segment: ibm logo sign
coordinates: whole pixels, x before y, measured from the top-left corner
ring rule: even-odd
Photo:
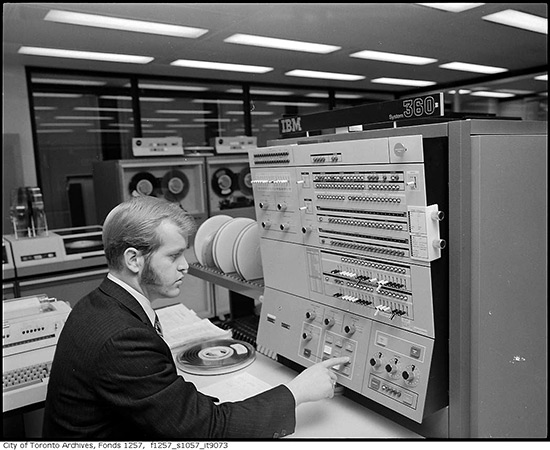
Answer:
[[[299,117],[292,117],[294,118],[290,118],[280,119],[280,130],[281,134],[288,133],[297,132],[302,131],[301,122],[301,118]]]

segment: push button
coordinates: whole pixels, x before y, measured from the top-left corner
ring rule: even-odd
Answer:
[[[413,397],[411,394],[405,393],[403,395],[402,402],[408,405],[412,405],[413,403]]]

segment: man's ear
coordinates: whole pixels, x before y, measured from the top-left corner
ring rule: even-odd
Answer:
[[[144,259],[142,253],[138,250],[132,247],[128,247],[124,252],[124,259],[126,267],[133,273],[137,274],[143,266],[143,261]]]

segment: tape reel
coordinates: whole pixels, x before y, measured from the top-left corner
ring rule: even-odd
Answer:
[[[200,343],[191,344],[182,348],[176,358],[176,365],[184,372],[196,375],[216,375],[234,372],[250,365],[255,359],[255,350],[253,346],[247,342],[230,339],[216,339]]]
[[[155,191],[158,189],[159,185],[158,179],[155,176],[148,172],[139,172],[133,176],[130,182],[128,187],[130,195],[135,195],[134,192],[140,195],[149,196],[155,196]]]
[[[236,187],[235,176],[234,172],[227,168],[221,168],[216,170],[212,176],[211,183],[212,188],[217,195],[222,197],[226,197],[230,195],[234,191]]]
[[[238,182],[240,190],[243,194],[248,195],[253,195],[252,180],[251,174],[250,167],[245,167],[247,168],[242,169],[238,176]]]
[[[178,202],[184,199],[189,192],[190,184],[187,176],[182,172],[178,170],[171,170],[163,176],[161,183],[161,188],[165,198],[170,201]]]

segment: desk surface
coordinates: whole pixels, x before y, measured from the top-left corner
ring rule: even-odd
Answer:
[[[417,439],[423,437],[341,395],[337,395],[332,399],[327,399],[316,402],[305,403],[298,406],[296,413],[296,431],[289,438],[392,438]],[[287,382],[297,375],[295,371],[257,352],[256,359],[252,364],[236,372],[222,375],[205,376],[193,375],[180,372],[187,381],[193,382],[198,389],[202,390],[216,383],[227,381],[232,377],[244,373],[272,386],[274,386]]]

